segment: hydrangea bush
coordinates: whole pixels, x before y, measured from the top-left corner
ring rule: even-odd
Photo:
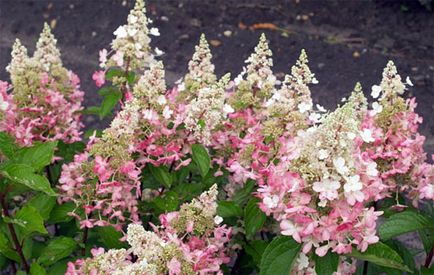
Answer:
[[[124,25],[116,29],[109,49],[101,49],[99,57],[100,66],[92,76],[102,98],[101,105],[84,109],[81,105],[84,93],[80,89],[78,77],[63,66],[55,38],[46,23],[31,58],[19,40],[13,45],[11,62],[6,69],[10,74],[10,83],[0,80],[0,201],[2,212],[0,223],[0,267],[4,273],[55,274],[265,274],[399,274],[403,273],[434,274],[431,264],[434,252],[434,168],[423,149],[425,137],[417,131],[422,119],[415,111],[415,98],[405,98],[405,92],[413,86],[409,77],[403,82],[392,60],[387,63],[380,83],[372,87],[370,105],[358,82],[348,99],[332,111],[312,102],[310,87],[319,82],[308,66],[308,58],[304,49],[284,79],[277,79],[272,70],[272,52],[263,33],[241,73],[234,77],[229,74],[219,77],[215,74],[211,51],[204,34],[200,38],[188,66],[188,73],[172,87],[166,85],[164,65],[158,60],[161,50],[150,47],[151,37],[159,34],[158,29],[150,27],[143,0],[137,0]],[[113,116],[110,127],[85,137],[82,132],[81,115]],[[410,231],[421,240],[423,250],[411,250],[397,237]]]

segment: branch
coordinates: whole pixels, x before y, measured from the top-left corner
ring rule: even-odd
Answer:
[[[29,266],[27,262],[23,253],[23,249],[19,241],[15,230],[13,224],[9,223],[7,224],[10,232],[15,248],[15,250],[18,254],[20,258],[23,265],[25,271],[28,273],[30,270]],[[10,214],[8,210],[8,206],[5,197],[6,193],[0,193],[0,203],[3,209],[3,215],[7,217],[11,218]]]

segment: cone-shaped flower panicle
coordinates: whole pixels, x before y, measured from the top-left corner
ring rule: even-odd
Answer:
[[[62,66],[62,62],[60,56],[60,52],[57,46],[57,41],[51,31],[51,29],[47,23],[44,23],[44,27],[41,33],[36,45],[36,49],[33,57],[38,65],[46,72],[50,71],[52,66]]]
[[[16,39],[14,44],[13,45],[11,55],[11,61],[9,65],[7,66],[6,70],[10,73],[12,84],[16,83],[18,76],[23,74],[24,73],[29,62],[30,62],[26,46],[22,45],[20,40]]]
[[[214,66],[211,61],[212,55],[207,41],[204,34],[201,34],[199,44],[195,46],[195,51],[191,59],[188,64],[188,72],[185,77],[185,81],[187,88],[193,89],[197,89],[202,87],[206,85],[210,85],[216,82],[216,77],[214,71]]]
[[[143,0],[137,0],[134,7],[128,15],[127,24],[119,27],[114,31],[115,38],[112,42],[112,48],[115,52],[108,62],[108,66],[118,66],[123,68],[127,68],[131,70],[139,69],[143,69],[153,62],[153,55],[150,46],[150,34],[159,35],[158,30],[151,29],[152,33],[148,28],[148,20],[146,13],[145,5]]]

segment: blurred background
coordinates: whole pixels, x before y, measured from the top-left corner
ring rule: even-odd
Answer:
[[[432,11],[434,4],[432,0],[393,1],[379,0],[354,1],[296,0],[269,1],[251,0],[191,0],[167,1],[147,0],[148,16],[154,21],[153,26],[159,28],[161,36],[153,38],[152,45],[166,52],[161,58],[166,66],[168,83],[172,83],[183,75],[201,33],[205,33],[211,46],[218,75],[230,72],[235,76],[241,71],[245,60],[254,48],[261,32],[265,32],[274,54],[274,72],[281,77],[290,70],[290,66],[295,62],[302,48],[306,49],[310,62],[310,66],[320,83],[311,88],[314,101],[333,110],[342,97],[349,95],[357,81],[361,82],[366,95],[370,95],[371,85],[380,83],[382,70],[388,60],[394,60],[402,77],[409,76],[414,84],[405,96],[416,96],[419,104],[417,110],[425,118],[420,131],[427,136],[426,149],[434,154],[434,15]],[[100,99],[91,77],[93,72],[98,69],[98,50],[110,47],[114,29],[126,22],[127,13],[134,5],[134,0],[0,0],[0,80],[10,80],[4,69],[10,60],[10,52],[14,39],[18,37],[32,54],[44,21],[50,24],[58,41],[64,64],[78,74],[82,82],[82,88],[86,93],[85,106],[97,105]],[[87,116],[85,120],[87,126],[103,126],[96,117]]]

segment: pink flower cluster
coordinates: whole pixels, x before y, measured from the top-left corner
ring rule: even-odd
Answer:
[[[92,250],[93,258],[78,260],[74,263],[68,263],[67,274],[104,274],[108,273],[121,274],[131,273],[136,274],[171,274],[175,275],[188,274],[223,274],[220,268],[222,264],[229,262],[227,245],[231,236],[231,229],[223,225],[218,225],[220,217],[215,216],[217,189],[215,185],[208,192],[204,192],[198,199],[194,199],[191,203],[181,206],[181,210],[160,215],[161,227],[152,225],[153,231],[146,231],[140,224],[129,224],[126,238],[131,248],[118,250],[110,250],[106,252],[102,249],[96,249]],[[131,254],[135,256],[133,261]]]
[[[368,144],[361,139],[358,140],[358,145],[362,151],[363,157],[371,159],[379,164],[380,176],[387,188],[387,192],[392,196],[397,192],[408,192],[409,196],[416,206],[419,199],[434,199],[434,165],[426,163],[426,154],[423,148],[425,137],[419,134],[418,127],[423,119],[414,112],[416,107],[415,98],[405,101],[404,109],[392,114],[388,119],[389,126],[384,129],[378,125],[378,118],[375,111],[370,111],[365,117],[361,127],[363,131],[370,133],[372,138]]]
[[[127,162],[117,170],[112,169],[107,160],[97,156],[92,160],[86,151],[85,153],[74,156],[74,161],[63,166],[63,170],[59,180],[61,193],[60,202],[66,202],[71,201],[75,203],[77,209],[70,214],[79,219],[81,228],[91,228],[95,226],[107,226],[111,224],[118,230],[122,231],[122,226],[127,220],[139,222],[137,203],[137,198],[140,194],[140,185],[139,176],[140,172],[135,166],[134,162]],[[80,208],[84,210],[84,218],[80,216],[78,212]]]
[[[15,137],[20,144],[26,146],[30,145],[35,141],[46,141],[61,140],[67,143],[72,143],[81,140],[81,129],[83,125],[80,121],[81,116],[80,112],[82,109],[81,104],[84,93],[79,88],[79,80],[77,76],[69,71],[69,84],[73,90],[71,94],[66,96],[56,89],[56,84],[54,79],[49,79],[48,74],[43,73],[39,89],[35,94],[43,94],[40,96],[35,96],[27,106],[21,106],[15,102],[13,94],[6,94],[7,84],[3,82],[1,83],[3,100],[8,103],[8,107],[3,110],[2,119],[0,122],[0,130],[7,132]]]
[[[81,140],[81,129],[83,125],[80,120],[84,93],[80,89],[80,81],[77,75],[63,67],[60,57],[60,53],[56,47],[56,41],[48,25],[46,24],[37,44],[35,53],[33,57],[27,56],[27,49],[17,40],[13,46],[11,62],[7,68],[10,73],[12,85],[0,81],[0,131],[4,131],[15,137],[18,143],[25,146],[29,146],[35,141],[48,141],[61,140],[67,143],[71,143]]]

